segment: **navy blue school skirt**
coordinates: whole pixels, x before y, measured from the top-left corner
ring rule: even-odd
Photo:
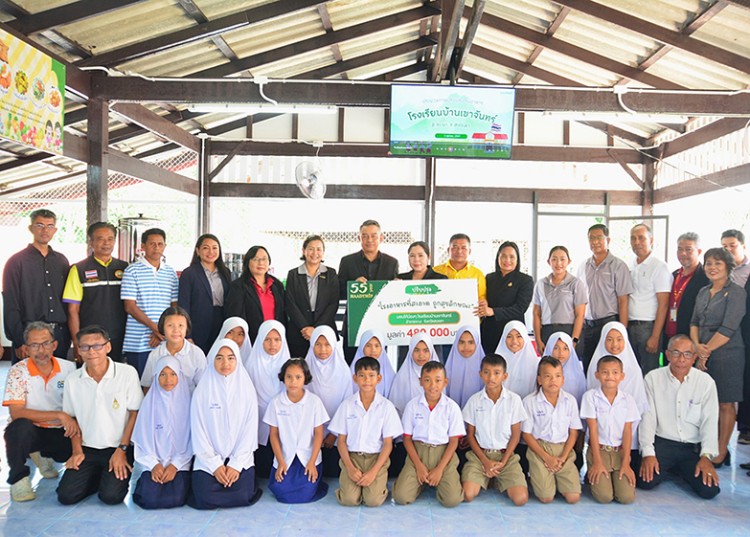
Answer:
[[[172,481],[165,484],[156,483],[152,479],[150,471],[145,471],[141,475],[136,485],[133,495],[133,501],[143,509],[165,509],[183,506],[186,502],[190,488],[191,471],[178,471]]]
[[[323,480],[322,467],[322,463],[317,465],[318,477],[317,481],[313,483],[308,481],[308,477],[304,474],[305,468],[296,456],[282,482],[277,482],[275,478],[276,467],[272,468],[269,480],[269,489],[274,495],[279,502],[288,504],[307,503],[316,501],[324,497],[328,491],[328,485]]]
[[[226,487],[218,482],[213,475],[201,470],[192,471],[191,489],[187,501],[188,505],[196,509],[210,509],[248,506],[253,504],[262,496],[262,490],[257,487],[254,466],[242,471],[238,479],[231,487]]]

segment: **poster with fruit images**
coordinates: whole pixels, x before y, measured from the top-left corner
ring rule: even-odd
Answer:
[[[0,137],[45,151],[63,155],[63,141],[65,82],[66,73],[64,65],[10,34],[0,29]]]

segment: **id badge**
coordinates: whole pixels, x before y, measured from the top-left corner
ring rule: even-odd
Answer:
[[[677,309],[673,307],[674,308],[670,308],[670,321],[675,322],[677,321]]]

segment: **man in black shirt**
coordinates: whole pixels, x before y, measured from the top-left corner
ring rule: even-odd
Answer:
[[[24,249],[12,256],[6,263],[3,275],[3,317],[5,332],[12,345],[12,364],[29,356],[23,336],[24,329],[27,324],[34,321],[43,321],[54,326],[55,339],[58,343],[55,355],[61,358],[66,358],[71,342],[67,324],[66,312],[62,302],[62,294],[70,263],[63,254],[54,251],[49,244],[57,230],[55,213],[46,209],[39,209],[31,212],[29,229],[33,237],[33,242]]]
[[[384,238],[380,225],[376,220],[366,220],[360,227],[361,250],[343,257],[340,262],[339,275],[340,300],[346,300],[349,281],[367,282],[369,280],[394,280],[398,273],[398,261],[394,258],[379,251],[379,247]],[[347,331],[348,324],[345,314],[343,329],[344,352],[347,363],[351,363],[356,351],[356,347],[349,346]]]

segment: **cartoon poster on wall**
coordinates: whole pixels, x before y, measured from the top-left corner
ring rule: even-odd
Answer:
[[[45,151],[63,154],[63,140],[65,84],[66,73],[64,65],[10,34],[0,29],[0,137]]]

